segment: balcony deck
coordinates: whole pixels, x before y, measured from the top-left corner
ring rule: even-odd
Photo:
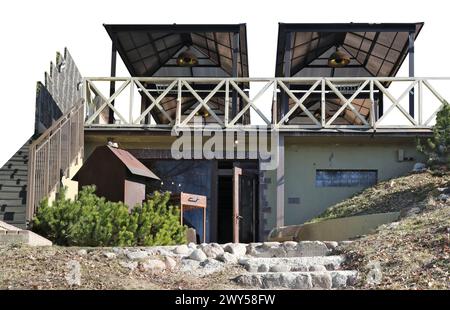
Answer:
[[[272,130],[297,134],[331,134],[335,133],[362,134],[384,133],[389,134],[430,134],[437,113],[450,95],[450,78],[385,78],[381,77],[371,78],[230,78],[143,78],[93,77],[84,79],[83,83],[86,106],[85,130],[94,132],[107,131],[126,131],[165,132],[200,129],[205,130]],[[112,95],[105,95],[113,82],[116,90]],[[113,110],[114,120],[109,120],[110,110]]]

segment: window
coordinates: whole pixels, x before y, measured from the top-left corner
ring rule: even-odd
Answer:
[[[371,186],[377,183],[377,170],[316,170],[316,187],[366,187]]]

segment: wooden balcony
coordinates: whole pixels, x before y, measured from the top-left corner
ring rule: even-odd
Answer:
[[[86,104],[85,128],[159,129],[178,130],[208,127],[212,125],[227,130],[252,130],[264,128],[279,131],[337,131],[342,130],[365,131],[374,131],[384,129],[403,131],[414,130],[430,130],[434,123],[436,114],[450,95],[450,78],[385,78],[381,77],[369,78],[233,78],[139,78],[93,77],[84,79],[84,96]],[[111,89],[116,89],[115,93],[105,95]]]

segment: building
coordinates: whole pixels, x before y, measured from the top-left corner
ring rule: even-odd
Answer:
[[[272,228],[292,224],[300,224],[317,215],[331,205],[379,181],[408,173],[416,162],[423,159],[415,147],[417,137],[429,137],[436,112],[445,101],[434,79],[414,78],[414,43],[424,23],[396,24],[287,24],[279,23],[275,76],[266,78],[249,78],[246,30],[246,24],[213,25],[104,25],[112,42],[111,77],[85,77],[72,86],[76,95],[71,107],[78,112],[69,117],[73,135],[60,133],[64,137],[74,137],[67,145],[74,145],[69,162],[90,156],[94,149],[112,140],[132,154],[160,177],[161,182],[148,182],[148,189],[198,194],[207,196],[206,240],[222,242],[236,241],[247,242],[264,240]],[[53,161],[53,143],[33,142],[30,153],[26,217],[30,218],[39,199],[52,193],[60,183],[58,166],[48,172],[48,160]],[[117,54],[122,59],[131,77],[116,77]],[[56,159],[65,169],[61,183],[70,185],[71,170],[56,152]],[[408,58],[410,78],[396,77],[397,71]],[[192,137],[194,141],[182,145],[182,152],[173,152],[182,137]],[[195,147],[197,141],[202,149],[209,147],[217,154],[214,158]],[[65,98],[53,84],[48,87],[51,95]],[[264,152],[260,141],[266,141],[273,152]],[[70,70],[58,73],[69,81]],[[201,216],[189,219],[195,227]],[[210,141],[224,134],[228,139]],[[278,164],[267,169],[277,158]],[[179,159],[179,153],[186,155]]]

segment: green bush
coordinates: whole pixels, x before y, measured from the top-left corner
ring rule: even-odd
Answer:
[[[446,101],[436,116],[436,123],[433,128],[433,137],[426,140],[426,143],[422,143],[419,139],[417,149],[428,157],[428,163],[431,167],[440,165],[444,166],[449,167],[450,159],[450,105]]]
[[[103,198],[95,196],[95,186],[86,186],[79,193],[77,199],[73,200],[66,199],[63,190],[58,198],[50,206],[47,199],[42,201],[32,224],[33,231],[51,240],[58,245],[73,246],[138,246],[169,245],[185,243],[185,227],[180,224],[180,213],[179,208],[167,205],[169,198],[169,193],[161,194],[156,191],[152,197],[141,205],[135,206],[130,212],[125,204],[121,202],[116,203],[107,201]]]

